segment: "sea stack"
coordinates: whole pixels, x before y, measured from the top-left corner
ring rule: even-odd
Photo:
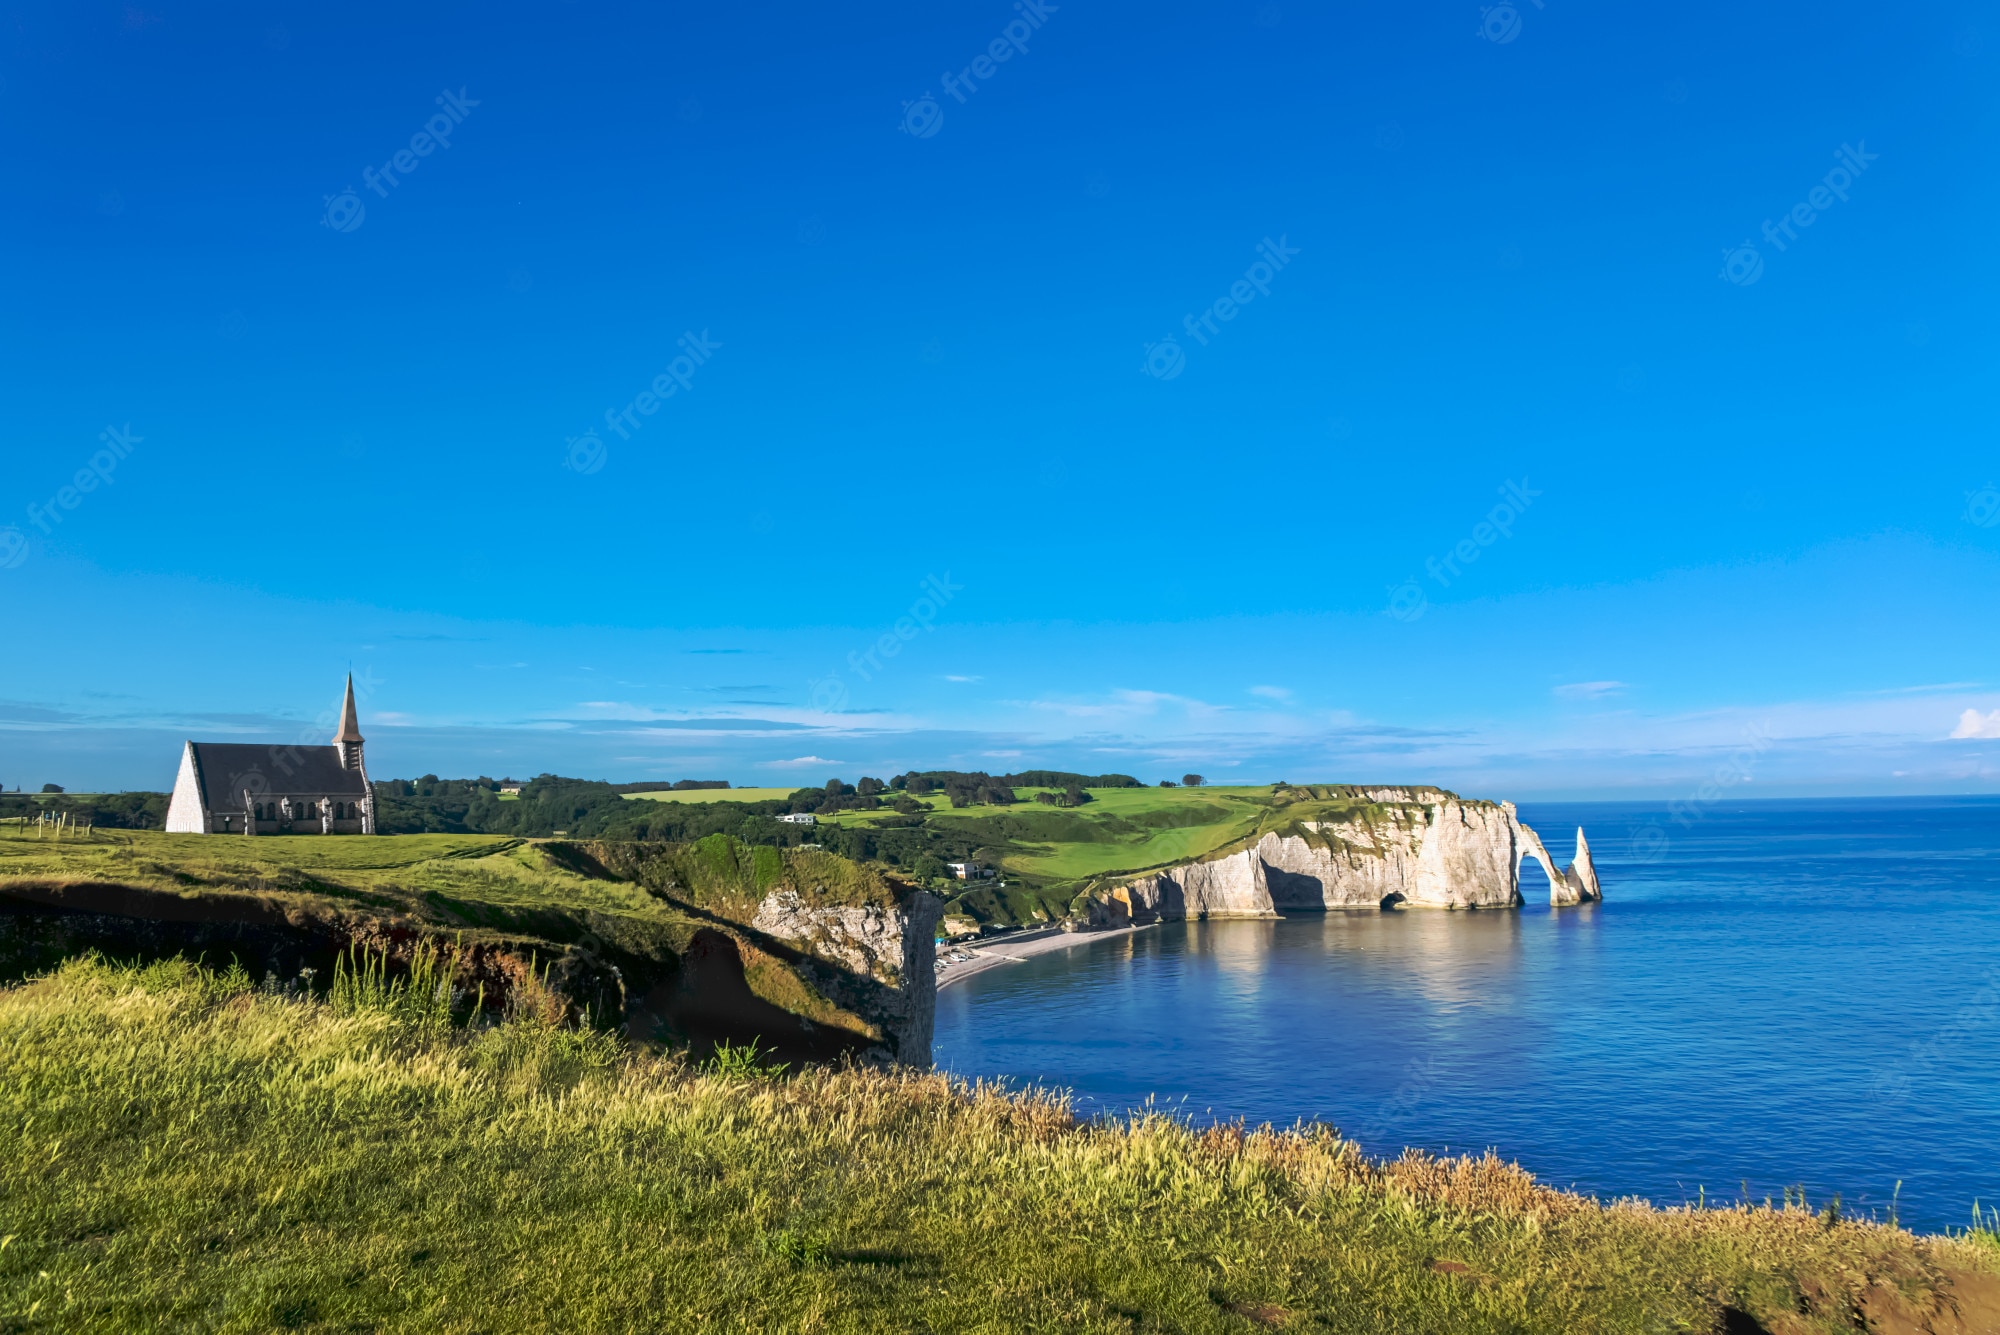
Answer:
[[[1573,904],[1603,900],[1602,891],[1593,863],[1584,830],[1579,826],[1576,835],[1577,852],[1574,860],[1563,872],[1563,888],[1568,892],[1561,902]]]

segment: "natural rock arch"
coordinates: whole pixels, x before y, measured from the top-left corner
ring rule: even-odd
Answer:
[[[1602,899],[1602,893],[1583,828],[1578,827],[1576,836],[1577,850],[1575,859],[1559,874],[1539,835],[1531,828],[1516,820],[1515,825],[1518,832],[1515,865],[1515,880],[1518,885],[1520,867],[1529,856],[1538,861],[1548,876],[1550,887],[1551,906],[1570,906]]]

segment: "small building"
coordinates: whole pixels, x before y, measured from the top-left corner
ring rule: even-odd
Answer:
[[[789,813],[776,817],[780,822],[798,825],[811,826],[816,825],[816,816],[812,813]]]
[[[973,862],[954,862],[946,864],[948,869],[957,879],[964,880],[990,878],[993,874],[992,869]]]
[[[367,776],[350,674],[338,731],[330,746],[314,746],[186,742],[164,827],[168,833],[266,835],[291,834],[376,834],[375,797]]]
[[[500,786],[499,791],[504,796],[518,796],[522,793],[523,785],[517,784],[504,784]]]

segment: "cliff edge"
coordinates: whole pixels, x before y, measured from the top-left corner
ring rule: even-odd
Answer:
[[[1469,800],[1435,788],[1298,789],[1285,828],[1264,831],[1243,847],[1205,859],[1157,871],[1113,887],[1092,890],[1079,898],[1079,914],[1093,927],[1117,927],[1164,920],[1217,917],[1269,918],[1293,911],[1410,906],[1464,909],[1513,907],[1521,904],[1520,865],[1529,856],[1541,864],[1550,881],[1550,904],[1564,906],[1602,899],[1601,886],[1580,828],[1575,860],[1559,873],[1537,832],[1520,822],[1514,804]]]

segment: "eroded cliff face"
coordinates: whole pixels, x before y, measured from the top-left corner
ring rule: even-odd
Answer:
[[[1364,818],[1304,823],[1297,834],[1267,833],[1252,847],[1156,873],[1092,897],[1087,906],[1090,926],[1115,926],[1200,917],[1276,917],[1286,911],[1417,906],[1467,909],[1509,907],[1520,904],[1519,869],[1523,857],[1536,857],[1550,877],[1552,904],[1573,904],[1602,896],[1580,829],[1577,861],[1559,874],[1537,833],[1520,822],[1512,803],[1468,802],[1435,790],[1369,789],[1365,796],[1379,805]]]
[[[892,907],[812,905],[793,889],[773,890],[758,904],[751,927],[804,953],[792,966],[834,1003],[867,1017],[880,1032],[883,1040],[869,1056],[899,1065],[930,1065],[936,995],[934,963],[935,929],[943,910],[943,900],[928,893],[912,893]]]

